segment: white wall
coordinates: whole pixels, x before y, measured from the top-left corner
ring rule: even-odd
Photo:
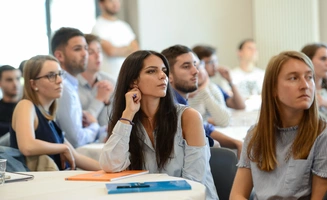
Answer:
[[[181,44],[191,47],[197,44],[210,44],[218,49],[220,63],[232,67],[237,65],[237,61],[236,50],[239,42],[244,39],[253,37],[252,2],[251,0],[198,0],[138,0],[138,34],[140,45],[142,49],[148,49],[160,51],[172,45]]]
[[[327,1],[325,0],[319,0],[319,17],[320,37],[320,41],[327,43],[327,14],[326,10],[327,8]]]
[[[277,2],[269,0],[125,0],[129,12],[126,20],[131,23],[132,27],[136,32],[142,49],[148,49],[160,51],[174,44],[182,44],[191,47],[197,44],[210,44],[218,49],[218,56],[221,64],[226,65],[232,68],[238,65],[237,53],[237,47],[242,39],[252,38],[258,41],[259,59],[258,66],[264,68],[271,56],[281,51],[291,49],[296,50],[300,50],[306,43],[320,41],[327,42],[327,12],[325,12],[327,5],[327,0],[293,0],[289,1],[279,0]],[[272,44],[269,40],[274,39],[274,35],[278,36]],[[267,33],[270,37],[266,38]]]
[[[259,53],[259,57],[258,66],[264,69],[271,57],[283,51],[290,50],[300,51],[305,44],[319,41],[319,29],[318,0],[312,0],[309,1],[305,0],[275,0],[271,1],[265,0],[253,0],[254,10],[254,33]]]

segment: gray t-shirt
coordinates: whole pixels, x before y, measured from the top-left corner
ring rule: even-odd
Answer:
[[[317,137],[311,149],[307,159],[300,159],[294,160],[289,151],[296,136],[298,129],[297,125],[296,127],[284,128],[277,128],[276,133],[276,152],[278,164],[276,168],[272,171],[268,172],[260,170],[254,162],[250,161],[247,155],[247,147],[252,135],[253,126],[250,129],[244,143],[238,167],[249,168],[251,171],[255,194],[253,199],[310,199],[311,191],[311,183],[313,174],[327,179],[327,128]]]

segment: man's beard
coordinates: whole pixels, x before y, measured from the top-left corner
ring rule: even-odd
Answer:
[[[75,76],[85,71],[86,65],[86,64],[83,65],[79,63],[73,62],[69,62],[65,63],[65,66],[67,70],[71,75]]]
[[[196,91],[198,87],[197,85],[189,86],[184,82],[183,83],[181,82],[176,82],[174,86],[175,86],[175,89],[181,92],[186,93],[190,93],[195,91],[195,89]]]
[[[18,93],[8,92],[4,92],[4,95],[2,96],[7,96],[11,98],[14,98],[18,96],[19,95],[19,91],[16,92]]]

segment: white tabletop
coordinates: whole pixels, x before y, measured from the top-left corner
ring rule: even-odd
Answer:
[[[247,126],[231,126],[229,127],[223,128],[219,127],[215,127],[218,131],[232,138],[243,141],[246,135],[248,130],[251,127]]]
[[[65,178],[74,175],[82,173],[88,173],[85,171],[61,171],[59,172],[31,172],[27,173],[35,176],[34,180],[10,183],[6,183],[0,187],[0,200],[14,199],[35,200],[41,199],[44,200],[70,199],[68,200],[83,199],[99,199],[122,200],[126,199],[141,200],[151,199],[160,200],[165,200],[169,199],[173,200],[178,199],[184,199],[205,200],[205,186],[197,182],[186,180],[191,186],[193,190],[181,191],[148,192],[142,193],[108,194],[105,188],[105,182],[87,181],[66,181]],[[114,182],[136,182],[153,181],[176,180],[180,180],[183,178],[172,177],[165,174],[147,174],[124,179]]]

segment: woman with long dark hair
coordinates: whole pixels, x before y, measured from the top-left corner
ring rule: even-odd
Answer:
[[[162,54],[152,51],[137,51],[126,58],[121,68],[116,87],[113,103],[113,109],[110,118],[108,129],[109,138],[104,147],[100,156],[100,164],[103,169],[108,172],[116,172],[128,169],[146,169],[153,173],[166,173],[172,176],[181,177],[203,183],[207,189],[207,199],[218,199],[212,177],[209,164],[210,153],[205,141],[205,137],[201,115],[193,109],[185,106],[175,104],[173,98],[168,79],[169,73],[169,65],[166,59]]]

